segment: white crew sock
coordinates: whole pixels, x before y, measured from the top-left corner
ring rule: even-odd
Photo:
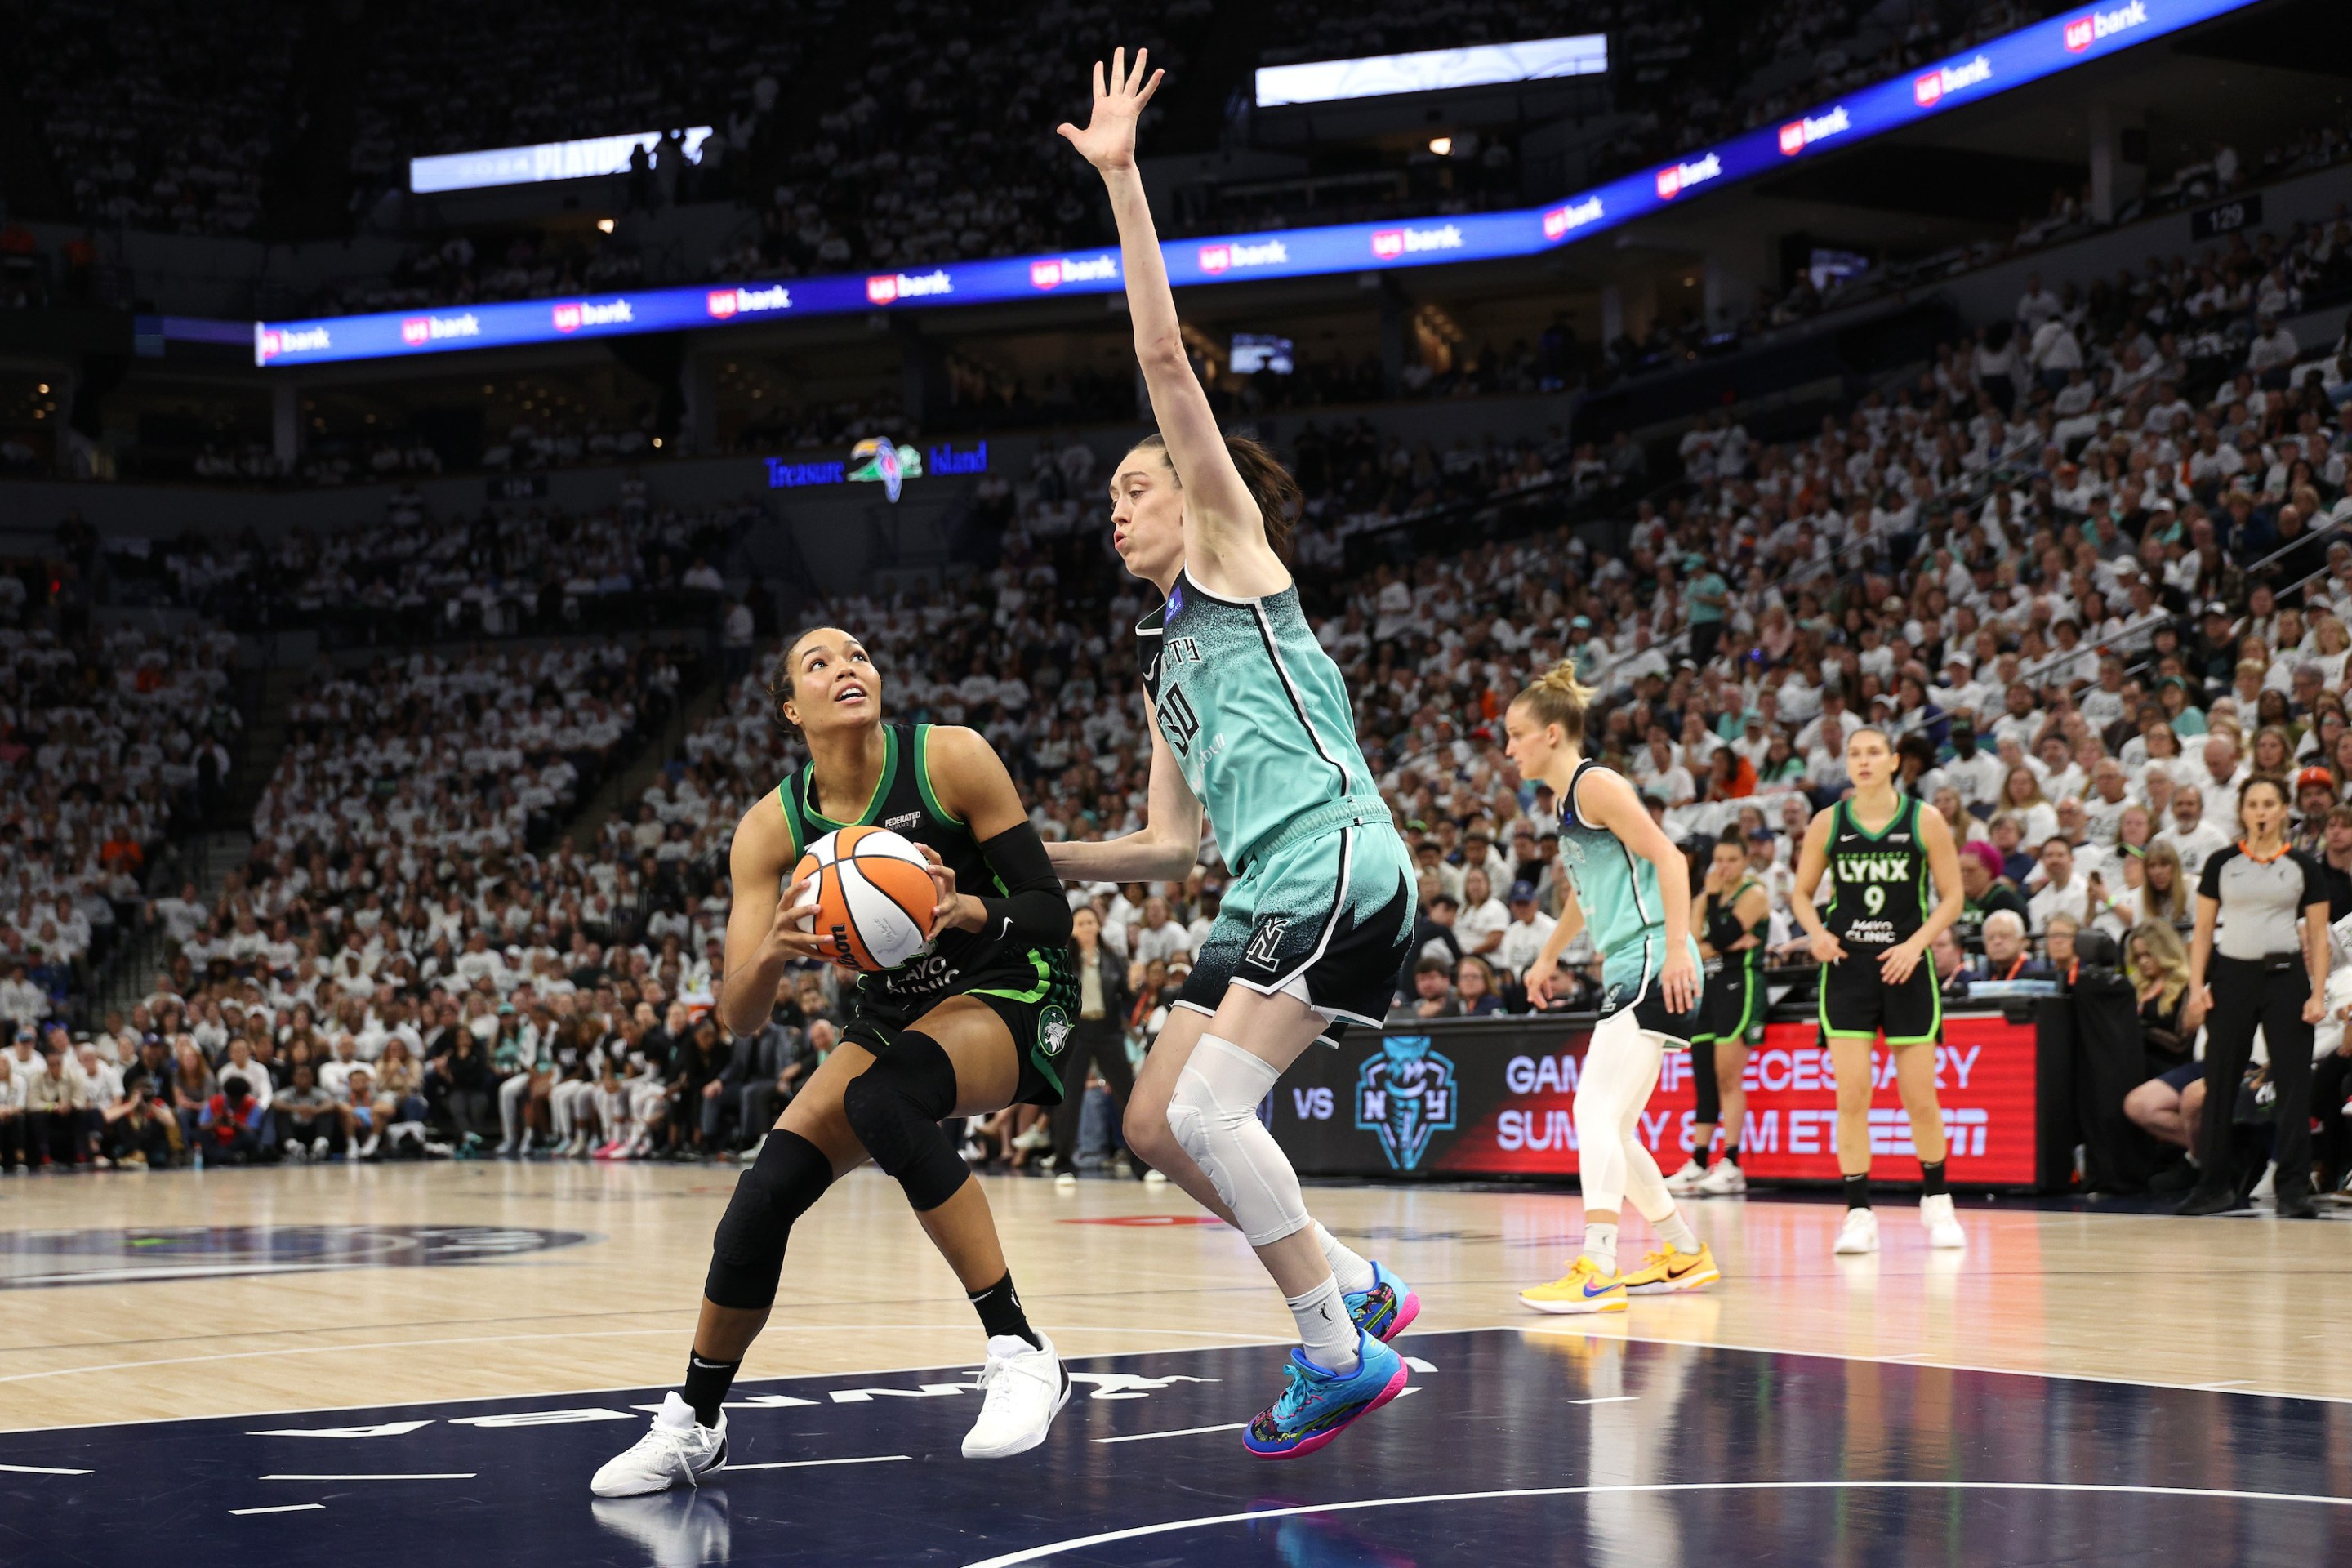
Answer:
[[[1675,1251],[1681,1253],[1696,1253],[1701,1244],[1677,1209],[1662,1219],[1653,1221],[1654,1228],[1662,1240]]]
[[[1353,1373],[1359,1363],[1358,1344],[1359,1331],[1350,1319],[1336,1279],[1328,1279],[1301,1296],[1286,1299],[1294,1314],[1307,1359],[1319,1366],[1339,1374]]]
[[[1358,1293],[1370,1289],[1376,1281],[1371,1264],[1336,1238],[1318,1222],[1315,1226],[1317,1238],[1332,1269],[1335,1280],[1342,1293]]]
[[[1617,1245],[1618,1226],[1614,1224],[1588,1224],[1585,1228],[1581,1250],[1582,1256],[1592,1259],[1604,1275],[1614,1276],[1617,1272]]]

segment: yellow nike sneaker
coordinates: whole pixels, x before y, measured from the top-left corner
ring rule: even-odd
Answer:
[[[1613,1274],[1603,1276],[1592,1259],[1580,1255],[1566,1276],[1551,1283],[1519,1292],[1519,1300],[1531,1310],[1553,1314],[1581,1314],[1626,1311],[1629,1304],[1624,1279]]]
[[[1719,1280],[1720,1275],[1707,1244],[1703,1242],[1696,1253],[1678,1252],[1668,1246],[1647,1253],[1640,1268],[1620,1277],[1628,1294],[1663,1294],[1696,1289]]]

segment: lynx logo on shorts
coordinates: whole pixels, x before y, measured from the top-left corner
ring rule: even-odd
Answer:
[[[1039,1022],[1039,1047],[1049,1058],[1061,1056],[1066,1047],[1074,1026],[1066,1010],[1057,1005],[1049,1005],[1041,1011]]]
[[[1281,942],[1291,922],[1290,917],[1266,917],[1258,923],[1244,953],[1244,963],[1269,971],[1278,970]]]
[[[1458,1116],[1455,1069],[1449,1058],[1434,1051],[1427,1036],[1394,1036],[1382,1038],[1380,1054],[1369,1058],[1360,1069],[1356,1092],[1355,1127],[1377,1133],[1391,1169],[1409,1172],[1417,1166],[1435,1132],[1455,1129]]]

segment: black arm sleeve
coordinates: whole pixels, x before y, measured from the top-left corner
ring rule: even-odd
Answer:
[[[982,935],[1003,933],[1003,939],[1017,937],[1025,942],[1051,946],[1066,945],[1071,937],[1072,911],[1034,826],[1024,821],[979,846],[983,858],[1006,892],[1003,897],[980,897],[985,916]]]

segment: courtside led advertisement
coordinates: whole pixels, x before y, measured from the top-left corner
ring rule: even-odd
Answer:
[[[1339,1176],[1566,1177],[1580,1168],[1574,1110],[1591,1026],[1531,1019],[1419,1029],[1400,1021],[1378,1036],[1351,1030],[1337,1051],[1308,1052],[1276,1087],[1271,1127],[1300,1173]],[[1937,1056],[1937,1091],[1949,1145],[1949,1179],[1955,1185],[2015,1188],[2035,1185],[2039,1102],[2036,1030],[1997,1016],[1947,1016]],[[1813,1024],[1771,1024],[1746,1069],[1747,1121],[1740,1141],[1742,1168],[1752,1178],[1836,1183],[1837,1081]],[[1696,1104],[1688,1053],[1670,1052],[1641,1118],[1640,1139],[1665,1170],[1681,1165]],[[1868,1126],[1876,1177],[1916,1182],[1920,1171],[1887,1052],[1877,1052]]]
[[[1180,287],[1528,257],[1692,201],[1729,185],[1975,102],[2254,4],[2256,0],[2132,0],[2120,5],[2070,10],[1953,56],[1547,205],[1497,212],[1167,241],[1161,247],[1171,281]],[[792,318],[1007,302],[1065,294],[1115,292],[1125,286],[1115,250],[1096,250],[952,263],[917,270],[632,291],[592,298],[478,305],[442,312],[392,312],[252,325],[256,363],[285,366],[722,326]]]

